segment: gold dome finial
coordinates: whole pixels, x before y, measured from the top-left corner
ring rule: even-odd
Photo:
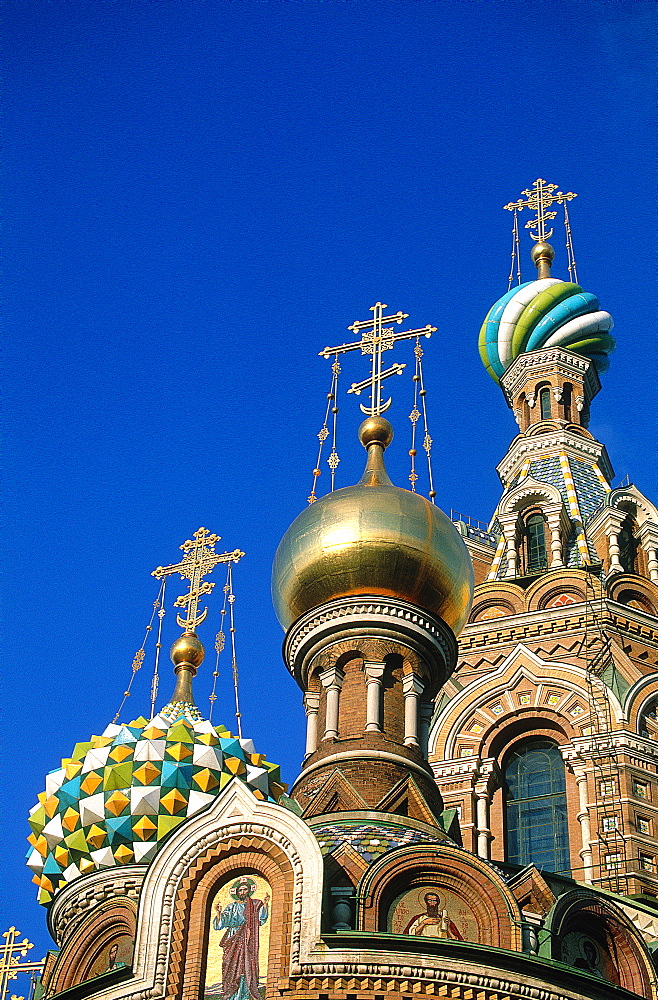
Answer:
[[[370,416],[360,425],[358,435],[361,443],[367,451],[368,456],[366,466],[362,477],[359,483],[360,486],[389,486],[393,485],[387,473],[384,462],[383,453],[393,439],[393,427],[387,419],[379,415]]]
[[[551,277],[551,267],[555,254],[553,247],[547,242],[541,241],[535,243],[531,251],[531,258],[537,269],[539,279]]]
[[[547,222],[555,218],[558,213],[547,210],[554,204],[564,204],[566,213],[566,202],[578,197],[576,193],[559,191],[557,184],[548,184],[543,178],[538,178],[530,189],[525,189],[522,193],[527,197],[505,205],[504,209],[517,212],[527,207],[536,213],[536,217],[527,222],[525,228],[531,230],[530,234],[536,245],[530,254],[537,268],[539,279],[550,277],[554,251],[547,241],[553,235],[553,229],[547,229]]]
[[[196,627],[204,621],[208,612],[207,608],[199,611],[200,598],[213,590],[215,584],[202,579],[220,563],[236,563],[246,554],[239,549],[218,554],[213,550],[220,537],[201,527],[193,535],[193,540],[188,539],[179,548],[186,554],[179,563],[157,568],[151,574],[158,579],[177,573],[183,578],[190,581],[189,592],[176,598],[173,606],[187,609],[185,616],[177,615],[177,622],[184,630],[183,635],[172,645],[171,658],[174,664],[177,681],[172,701],[184,701],[193,705],[192,680],[204,658],[204,648],[196,634]]]

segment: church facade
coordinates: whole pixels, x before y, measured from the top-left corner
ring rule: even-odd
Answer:
[[[352,1000],[452,997],[460,1000],[658,998],[652,951],[658,943],[658,722],[658,510],[631,484],[612,489],[613,471],[605,449],[586,428],[611,345],[611,319],[579,285],[550,278],[551,247],[539,240],[533,254],[539,278],[511,290],[489,311],[481,337],[481,353],[520,429],[499,467],[502,496],[488,526],[451,520],[422,495],[394,486],[385,469],[385,450],[393,435],[381,402],[381,354],[388,335],[380,309],[367,333],[372,357],[371,407],[358,435],[368,457],[361,482],[314,501],[294,521],[279,545],[273,572],[274,607],[286,633],[283,660],[301,689],[308,736],[301,772],[290,790],[254,744],[204,720],[193,702],[192,680],[205,655],[194,630],[203,577],[218,558],[205,528],[185,548],[190,589],[181,637],[171,650],[177,681],[173,699],[153,718],[113,726],[75,749],[50,776],[32,813],[29,861],[58,951],[49,953],[40,988],[45,998],[164,1000],[293,998]]]

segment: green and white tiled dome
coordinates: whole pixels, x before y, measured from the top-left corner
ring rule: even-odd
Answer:
[[[251,740],[234,738],[228,730],[203,719],[195,706],[185,702],[170,703],[150,721],[140,717],[129,724],[109,725],[102,735],[77,744],[72,755],[46,777],[46,788],[28,817],[32,831],[27,862],[39,887],[38,901],[48,906],[58,891],[73,880],[92,871],[124,864],[150,863],[165,837],[188,818],[208,806],[231,779],[238,776],[260,800],[277,801],[285,791],[278,766],[256,752]]]
[[[610,332],[614,324],[610,314],[602,310],[595,295],[586,292],[577,284],[549,277],[524,283],[512,288],[491,307],[481,327],[479,338],[479,350],[482,362],[493,379],[497,382],[519,354],[547,347],[562,347],[589,358],[601,374],[609,366],[609,354],[614,350],[615,342]]]

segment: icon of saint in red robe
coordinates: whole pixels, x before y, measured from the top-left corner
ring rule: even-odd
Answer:
[[[232,902],[222,908],[220,904],[216,905],[212,928],[225,931],[219,943],[223,950],[221,1000],[262,1000],[259,984],[259,957],[260,927],[268,920],[270,895],[266,893],[263,900],[252,898],[257,886],[252,878],[244,877],[234,883],[231,889]]]

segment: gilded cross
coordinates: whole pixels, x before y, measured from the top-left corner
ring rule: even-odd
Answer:
[[[17,940],[21,933],[13,926],[3,933],[4,943],[0,945],[0,1000],[6,1000],[10,981],[16,979],[19,972],[25,972],[34,975],[42,971],[44,964],[43,960],[38,962],[21,962],[20,959],[26,957],[28,952],[34,945],[25,938],[21,941]],[[11,1000],[25,1000],[12,993]]]
[[[199,613],[199,601],[202,596],[211,592],[215,584],[202,580],[218,563],[236,563],[246,554],[239,549],[219,554],[215,552],[215,546],[221,537],[201,527],[193,535],[193,540],[186,540],[179,548],[186,554],[179,563],[157,568],[151,574],[159,579],[177,573],[183,578],[190,581],[189,592],[177,598],[173,606],[186,608],[186,616],[177,615],[177,623],[188,632],[194,632],[197,626],[205,620],[208,612],[207,607]]]
[[[360,404],[360,409],[368,415],[378,415],[384,413],[391,405],[391,398],[382,402],[381,384],[387,378],[395,374],[400,374],[407,365],[396,363],[384,371],[382,367],[382,355],[384,351],[391,349],[397,341],[423,336],[430,337],[437,329],[429,325],[423,328],[394,333],[394,327],[385,324],[401,324],[409,315],[401,312],[384,316],[384,311],[389,307],[378,301],[370,310],[374,314],[370,320],[357,321],[347,328],[356,334],[361,333],[361,339],[355,342],[332,347],[326,347],[319,355],[326,358],[339,354],[360,349],[363,355],[371,354],[371,375],[361,382],[352,384],[348,392],[358,395],[365,389],[370,389],[370,407]]]
[[[526,197],[515,202],[511,202],[504,206],[505,210],[518,211],[526,207],[535,212],[537,217],[527,222],[525,228],[536,231],[530,233],[532,239],[538,242],[548,240],[553,233],[553,229],[546,231],[546,223],[556,217],[557,213],[548,211],[552,204],[562,204],[578,196],[572,192],[564,193],[557,190],[557,184],[548,184],[545,180],[538,178],[531,189],[527,189],[522,192]]]

